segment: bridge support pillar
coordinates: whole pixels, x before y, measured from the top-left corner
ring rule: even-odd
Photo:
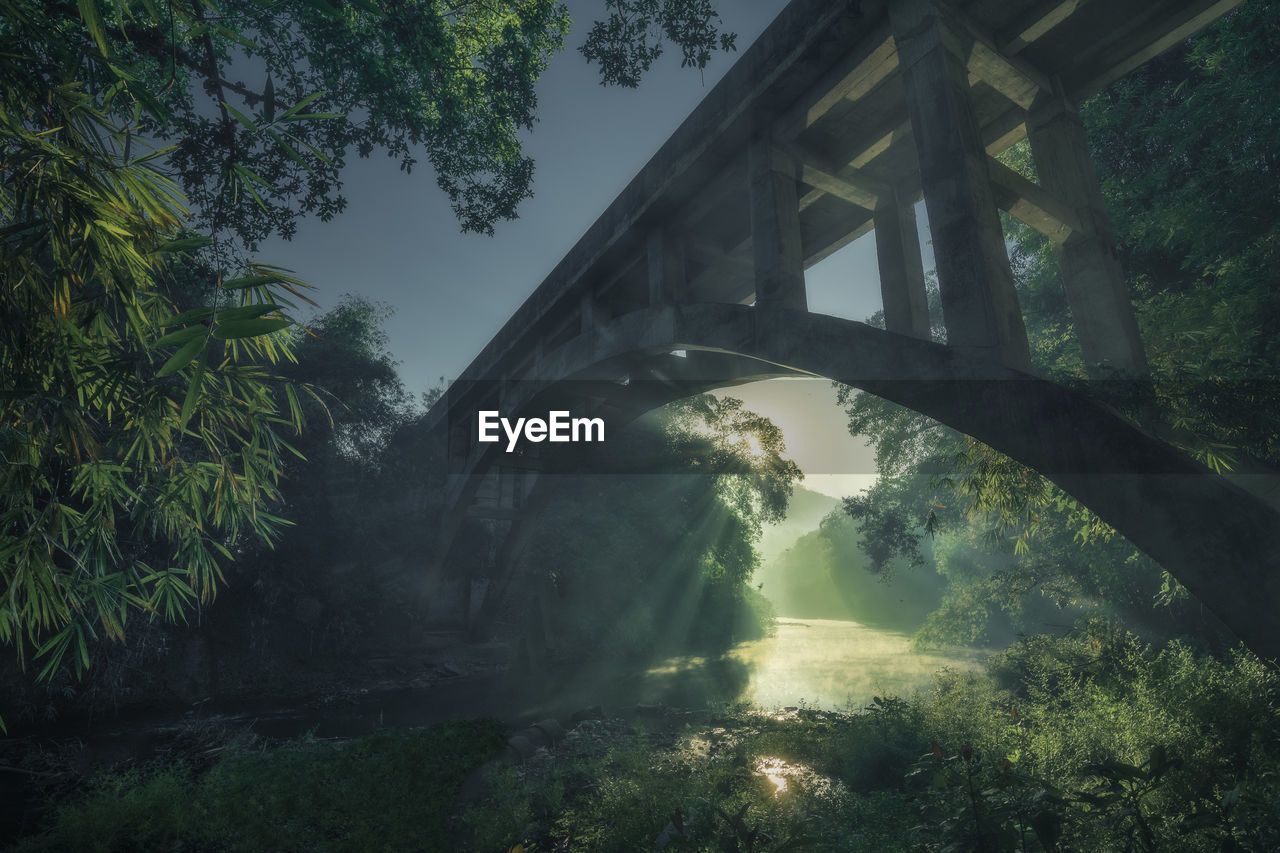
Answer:
[[[874,215],[874,229],[886,330],[927,340],[931,338],[923,265],[920,248],[914,206],[908,198],[896,189],[879,200]]]
[[[1084,128],[1075,106],[1066,97],[1055,80],[1055,91],[1042,93],[1028,114],[1027,131],[1041,186],[1073,208],[1085,231],[1073,233],[1059,249],[1060,270],[1086,367],[1094,378],[1144,378],[1148,372],[1146,357],[1116,249],[1115,241],[1089,150]]]
[[[767,133],[762,132],[751,142],[749,153],[751,201],[751,226],[757,307],[766,310],[777,308],[803,311],[807,309],[798,199],[796,190],[797,170],[794,159],[773,146]]]
[[[945,19],[945,10],[932,0],[896,0],[890,6],[891,23],[898,51],[934,248],[949,346],[985,353],[1007,366],[1027,372],[1030,368],[1029,348],[990,181],[986,154],[974,112],[963,46]]]

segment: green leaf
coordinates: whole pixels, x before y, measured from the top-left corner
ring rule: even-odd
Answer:
[[[258,46],[244,35],[236,29],[219,25],[213,25],[212,30],[244,47],[252,55],[258,52]]]
[[[171,357],[165,363],[155,375],[159,378],[171,375],[182,369],[198,355],[202,355],[207,342],[205,337],[195,337],[184,345]]]
[[[284,112],[280,118],[283,120],[288,120],[299,113],[303,109],[328,92],[318,92],[307,96]]]
[[[327,0],[304,0],[305,4],[325,17],[331,19],[336,19],[338,16],[338,9]]]
[[[251,319],[279,310],[281,306],[273,303],[251,305],[223,310],[218,313],[218,319],[220,323],[231,321]]]
[[[213,243],[212,237],[199,236],[197,237],[185,238],[169,241],[158,247],[155,251],[157,253],[170,253],[183,252],[201,248],[209,245]]]
[[[160,322],[160,326],[165,328],[180,325],[184,325],[204,319],[212,315],[215,309],[207,307],[202,307],[189,310],[180,313]]]
[[[236,165],[234,168],[241,176],[258,184],[269,190],[275,190],[274,185],[264,179],[251,169],[241,165]]]
[[[276,105],[274,84],[271,76],[269,73],[264,89],[264,118],[269,123],[274,122]]]
[[[108,52],[105,25],[98,7],[96,0],[77,0],[78,10],[90,33],[104,57],[108,56]]]
[[[168,346],[184,345],[193,339],[205,335],[208,331],[208,327],[202,324],[198,324],[164,336],[152,344],[153,348]]]
[[[193,414],[201,393],[206,366],[205,361],[201,360],[197,364],[189,385],[180,414],[180,430],[185,431],[190,418]]]
[[[268,318],[260,319],[239,320],[219,324],[212,333],[215,338],[225,340],[259,336],[280,330],[293,325],[293,320]]]
[[[232,169],[241,179],[241,184],[251,195],[263,210],[268,210],[268,206],[265,201],[249,182],[255,182],[270,190],[274,191],[274,187],[250,169],[238,164],[233,164]]]
[[[221,287],[226,290],[245,289],[253,287],[258,287],[278,282],[281,279],[277,276],[260,275],[227,280],[222,283]]]
[[[222,104],[235,119],[248,130],[252,133],[258,133],[258,128],[255,123],[228,103],[224,101]]]
[[[268,129],[268,133],[287,156],[310,173],[313,169],[300,155],[280,134],[273,130]]]

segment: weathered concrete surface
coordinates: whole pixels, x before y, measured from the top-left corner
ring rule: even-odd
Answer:
[[[1046,474],[1162,563],[1262,655],[1280,655],[1280,640],[1267,637],[1268,604],[1280,600],[1276,514],[1085,397],[1029,377],[1026,337],[996,214],[997,205],[1048,235],[1062,250],[1062,267],[1086,359],[1096,372],[1141,377],[1145,363],[1082,133],[1070,106],[1214,20],[1240,0],[1115,0],[1074,3],[1045,0],[793,0],[485,348],[428,416],[428,426],[448,432],[449,471],[440,539],[447,549],[489,469],[514,467],[494,445],[477,446],[473,419],[482,407],[512,414],[566,398],[620,422],[681,396],[759,378],[807,373],[839,379],[935,417]],[[877,225],[886,315],[894,334],[805,312],[804,270]],[[910,206],[923,195],[928,209],[950,347],[931,344]],[[489,517],[512,522],[491,586],[500,597],[529,512],[492,506]],[[991,158],[1029,134],[1044,182],[1037,184]],[[467,611],[491,613],[496,605],[487,597]],[[496,494],[526,494],[525,486],[509,489],[499,479]]]
[[[532,353],[557,346],[556,333],[580,310],[582,291],[594,291],[597,315],[618,316],[650,303],[649,283],[671,277],[649,275],[649,236],[673,230],[693,248],[681,262],[687,301],[751,302],[756,287],[749,273],[753,256],[748,141],[767,128],[776,147],[807,152],[797,187],[803,265],[808,267],[872,228],[877,187],[893,186],[907,202],[920,197],[922,187],[915,137],[908,116],[904,78],[885,0],[795,0],[786,8],[593,225],[464,372],[463,381],[434,416],[442,419],[449,407],[473,405],[465,383],[474,380],[519,378]],[[1127,0],[1066,4],[1051,0],[966,0],[957,4],[974,120],[987,155],[994,155],[1026,136],[1028,102],[1048,80],[1060,79],[1062,92],[1073,104],[1227,12],[1240,0]],[[1053,231],[1072,218],[1069,204],[999,173],[996,201],[1042,228]],[[998,320],[1012,328],[1015,317]]]
[[[876,245],[885,324],[888,331],[910,335],[925,340],[931,340],[931,332],[923,265],[913,205],[898,192],[892,190],[877,200],[874,216]]]
[[[634,352],[684,350],[739,354],[782,374],[788,371],[831,378],[916,410],[972,436],[1047,477],[1084,504],[1170,572],[1259,656],[1280,661],[1280,633],[1274,630],[1274,607],[1280,599],[1280,515],[1250,494],[1143,431],[1091,397],[1011,369],[994,376],[984,357],[846,320],[806,312],[774,311],[765,323],[752,307],[716,304],[655,308],[618,319],[573,342],[547,364],[574,365],[571,377],[590,364],[605,364]],[[551,384],[556,377],[546,372],[540,378]]]
[[[1019,370],[1031,369],[1028,344],[988,172],[987,159],[970,86],[964,47],[940,5],[930,0],[900,0],[890,6],[890,18],[896,42],[933,242],[948,342]]]
[[[1095,378],[1141,378],[1148,374],[1146,357],[1119,261],[1115,242],[1089,149],[1084,127],[1074,105],[1060,92],[1043,92],[1028,118],[1028,135],[1042,187],[1070,205],[1082,221],[1082,229],[1067,239],[1059,250],[1059,264],[1085,363]]]

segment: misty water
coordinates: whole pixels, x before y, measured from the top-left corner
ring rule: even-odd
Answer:
[[[932,686],[934,673],[943,668],[963,670],[980,668],[988,652],[980,650],[951,650],[925,653],[913,651],[908,634],[878,629],[850,621],[779,618],[774,637],[737,645],[732,655],[748,664],[752,677],[743,698],[763,708],[803,705],[830,710],[858,709],[870,703],[874,695],[906,695]]]
[[[737,678],[720,679],[722,687],[732,687],[706,698],[747,702],[764,709],[803,706],[837,711],[858,710],[871,703],[874,696],[906,696],[932,687],[934,674],[943,669],[962,670],[980,669],[990,650],[956,649],[932,652],[914,651],[909,634],[870,626],[851,621],[778,617],[776,633],[770,638],[737,644],[727,657]],[[649,670],[650,684],[676,675],[686,688],[691,681],[716,680],[717,671],[725,668],[699,658],[675,658]],[[685,697],[663,690],[660,694],[650,692],[647,699],[678,702]]]
[[[712,704],[745,702],[766,710],[796,706],[842,711],[862,709],[877,695],[905,696],[932,686],[934,674],[941,669],[963,670],[980,668],[989,651],[962,649],[923,653],[914,651],[908,634],[849,621],[779,617],[774,637],[736,644],[728,653],[715,658],[679,657],[629,672],[607,660],[597,660],[596,665],[532,677],[511,672],[464,678],[426,688],[352,692],[339,702],[300,706],[266,699],[255,706],[197,712],[196,717],[250,727],[260,735],[287,739],[307,732],[324,737],[352,737],[383,727],[419,726],[454,718],[492,716],[518,724],[551,716],[566,717],[578,709],[600,704],[610,713],[626,713],[628,708],[656,705],[697,709]],[[156,735],[177,730],[191,722],[192,712],[178,717],[162,712],[117,720],[80,734],[101,748],[136,752]]]

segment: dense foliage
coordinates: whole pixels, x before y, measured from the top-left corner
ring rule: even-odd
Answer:
[[[86,70],[109,73],[90,42],[51,38],[43,11],[19,2],[4,2],[0,33],[0,88],[3,149],[0,165],[0,447],[0,639],[24,658],[32,647],[46,657],[41,674],[50,675],[65,661],[86,667],[94,637],[121,638],[130,613],[177,619],[193,602],[211,598],[230,548],[246,535],[268,538],[279,521],[266,510],[277,493],[280,459],[289,451],[284,436],[302,427],[298,393],[272,376],[272,364],[291,357],[289,342],[279,334],[298,283],[281,272],[254,265],[237,278],[184,255],[210,241],[179,234],[186,215],[175,187],[158,172],[153,158],[131,154],[132,128],[116,119],[125,108],[145,108],[122,84],[93,89],[82,82]]]
[[[768,608],[748,584],[759,563],[756,545],[763,524],[781,519],[800,470],[782,455],[786,450],[779,429],[767,419],[743,409],[739,399],[700,396],[673,403],[658,412],[649,428],[637,427],[607,445],[611,466],[620,473],[598,476],[565,476],[548,496],[527,559],[535,572],[545,575],[558,607],[555,630],[562,648],[603,650],[611,660],[724,648],[734,640],[760,635]],[[688,473],[638,473],[651,470]]]
[[[138,145],[162,140],[172,145],[165,163],[194,207],[198,229],[232,233],[249,248],[271,234],[293,235],[302,216],[330,218],[343,209],[341,174],[346,157],[384,151],[408,172],[424,154],[464,230],[492,233],[495,222],[515,217],[518,203],[531,194],[533,162],[521,153],[522,137],[536,123],[536,84],[550,57],[561,50],[570,23],[566,7],[554,0],[514,0],[498,3],[384,2],[364,0],[348,3],[248,0],[169,2],[134,0],[49,3],[11,0],[14,11],[42,29],[41,49],[80,51],[87,93],[121,123],[131,121]],[[668,41],[680,50],[685,64],[704,68],[714,51],[733,49],[732,34],[721,34],[717,12],[707,0],[668,0],[662,3],[607,2],[608,17],[596,24],[582,53],[600,66],[603,82],[635,85]],[[102,94],[115,88],[123,96],[113,101]]]
[[[58,2],[3,0],[0,4],[0,447],[0,642],[45,655],[42,675],[51,676],[68,660],[78,672],[90,663],[95,639],[121,639],[130,614],[177,620],[214,595],[228,561],[252,540],[269,541],[284,523],[272,510],[307,401],[275,369],[293,359],[289,311],[306,286],[287,272],[248,259],[257,242],[272,234],[291,236],[302,216],[331,217],[342,209],[340,170],[348,154],[385,150],[407,171],[424,151],[464,230],[488,232],[531,192],[532,162],[520,152],[520,134],[535,122],[535,82],[567,32],[567,10],[551,0],[502,3],[373,2],[141,0]],[[687,64],[703,67],[714,50],[733,47],[707,2],[676,0],[657,6],[623,4],[608,7],[626,26],[585,53],[609,69],[616,54],[657,56],[664,38],[680,47]],[[348,422],[338,427],[344,454],[366,450]]]
[[[877,853],[936,851],[1269,851],[1280,845],[1280,702],[1276,674],[1243,652],[1215,659],[1176,645],[1158,652],[1129,636],[1096,626],[1073,637],[1028,639],[992,659],[985,674],[939,673],[932,692],[913,698],[880,697],[863,713],[714,710],[631,723],[621,719],[587,720],[548,753],[517,767],[489,766],[479,799],[457,797],[462,777],[493,754],[495,730],[477,726],[382,734],[344,744],[305,744],[226,757],[202,777],[179,765],[109,779],[64,802],[44,833],[22,842],[18,850],[168,850],[289,848],[300,842],[313,849],[408,848],[596,853],[650,849],[779,853],[788,849]]]
[[[800,537],[782,554],[760,569],[758,576],[780,615],[803,618],[848,619],[877,628],[914,633],[939,604],[945,579],[932,571],[914,571],[912,567],[892,564],[885,569],[873,571],[871,559],[862,549],[863,541],[856,529],[856,523],[844,512],[837,510],[823,518],[818,528]]]
[[[1067,384],[1083,386],[1220,472],[1274,475],[1279,461],[1275,386],[1280,364],[1274,329],[1280,326],[1280,290],[1276,281],[1279,211],[1274,157],[1280,143],[1274,120],[1280,71],[1271,58],[1280,50],[1280,14],[1274,5],[1248,3],[1196,38],[1151,62],[1081,106],[1153,373],[1149,394],[1135,398],[1120,384],[1087,383],[1051,244],[1027,226],[1005,219],[1036,372]],[[1176,582],[1078,503],[1048,481],[977,442],[877,398],[841,391],[852,433],[871,437],[883,479],[871,493],[846,504],[876,565],[896,556],[921,564],[925,537],[937,535],[928,560],[949,577],[951,591],[926,634],[932,641],[981,639],[996,611],[1013,618],[1047,600],[1064,607],[1119,610],[1133,624],[1164,634],[1217,634]],[[1007,163],[1032,176],[1030,153],[1024,144],[1007,153]],[[1180,605],[1153,615],[1150,602]]]
[[[213,753],[231,756],[211,763],[205,750],[192,750],[187,761],[138,769],[116,777],[105,777],[63,806],[48,833],[22,841],[16,849],[29,851],[264,850],[354,851],[359,850],[422,850],[431,853],[452,853],[448,808],[467,774],[491,758],[502,745],[505,728],[492,720],[447,723],[416,731],[381,731],[352,741],[336,743],[307,739],[268,751],[251,736],[238,735],[212,743]],[[191,737],[209,748],[196,727]]]
[[[880,697],[863,713],[849,715],[805,710],[711,714],[704,724],[676,718],[677,732],[644,732],[573,760],[510,771],[493,799],[471,815],[484,850],[503,850],[517,841],[534,850],[617,851],[654,847],[676,850],[969,851],[1268,851],[1277,843],[1279,728],[1275,674],[1243,653],[1222,661],[1195,655],[1179,645],[1158,653],[1128,637],[1100,629],[1065,639],[1034,638],[991,660],[988,674],[940,673],[932,693],[911,699]]]

